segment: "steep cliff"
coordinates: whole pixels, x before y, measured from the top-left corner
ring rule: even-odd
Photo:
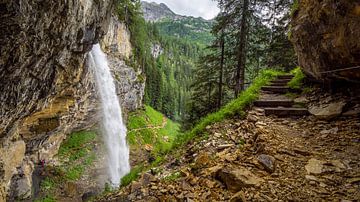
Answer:
[[[126,65],[125,60],[128,60],[132,53],[132,49],[130,41],[130,33],[125,24],[118,21],[117,17],[112,16],[110,22],[107,34],[105,35],[103,40],[101,41],[102,49],[107,53],[109,64],[116,82],[117,90],[117,94],[121,97],[122,105],[126,111],[132,111],[141,107],[143,99],[145,86],[145,82],[143,78],[142,72],[138,69]]]
[[[2,19],[0,39],[1,44],[0,71],[0,88],[2,93],[0,97],[0,157],[0,201],[4,201],[11,187],[11,197],[18,198],[26,198],[31,195],[32,183],[32,174],[37,163],[41,160],[51,163],[53,157],[57,152],[61,143],[68,133],[74,130],[84,128],[97,122],[98,118],[96,113],[97,101],[92,72],[86,66],[86,55],[93,45],[100,42],[109,55],[112,70],[118,81],[117,86],[119,95],[123,100],[123,107],[128,110],[133,110],[141,106],[144,86],[140,72],[136,72],[133,68],[126,66],[122,59],[126,59],[131,53],[131,46],[129,40],[129,31],[111,15],[113,1],[77,0],[64,1],[6,0],[0,3],[0,15]]]
[[[343,79],[358,82],[360,78],[360,40],[360,2],[357,0],[326,0],[322,1],[304,0],[296,2],[293,13],[291,35],[291,39],[295,46],[299,59],[299,64],[307,74],[319,80],[332,80]]]

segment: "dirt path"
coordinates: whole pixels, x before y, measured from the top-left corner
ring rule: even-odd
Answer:
[[[164,116],[163,115],[162,124],[158,126],[153,126],[153,125],[141,128],[130,130],[130,132],[135,132],[140,131],[146,129],[161,129],[165,127],[167,123],[167,118]]]

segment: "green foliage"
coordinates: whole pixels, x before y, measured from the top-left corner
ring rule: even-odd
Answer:
[[[141,4],[140,0],[116,0],[116,10],[120,21],[125,23],[129,29],[131,34],[131,43],[133,47],[133,55],[134,57],[132,62],[135,64],[136,63],[141,66],[143,66],[143,61],[145,57],[146,51],[148,49],[149,45],[147,41],[147,33],[145,21],[143,17],[142,18]]]
[[[241,93],[238,98],[229,103],[216,112],[208,115],[202,119],[200,121],[191,131],[182,135],[179,135],[175,141],[178,147],[179,146],[186,143],[197,135],[201,134],[205,130],[206,126],[219,122],[223,121],[224,119],[232,117],[237,115],[240,116],[244,116],[246,107],[250,106],[252,102],[256,100],[258,96],[260,90],[262,86],[266,85],[270,80],[283,73],[273,70],[264,70],[260,72],[259,77],[256,78],[251,86],[246,90]]]
[[[84,171],[84,167],[80,165],[78,165],[73,167],[72,167],[68,170],[66,171],[65,178],[68,180],[74,181],[80,179],[80,178],[82,175]]]
[[[181,173],[179,172],[175,172],[163,178],[163,180],[168,181],[175,181],[181,177]]]
[[[129,185],[132,181],[136,180],[140,175],[139,175],[144,169],[144,167],[142,166],[137,166],[135,167],[131,170],[129,174],[125,175],[121,180],[121,186],[125,186]]]
[[[34,202],[56,202],[55,198],[51,195],[49,194],[44,197],[40,199],[35,199]]]
[[[291,74],[295,75],[294,76],[292,80],[288,83],[288,86],[293,89],[300,89],[302,87],[304,79],[305,79],[305,76],[300,67],[298,67],[291,71]]]
[[[159,22],[155,23],[159,29],[159,33],[164,36],[166,35],[169,36],[185,39],[192,42],[197,43],[200,45],[206,45],[210,44],[213,39],[213,37],[210,32],[212,24],[212,22],[205,20],[201,18],[189,17],[177,20],[172,20],[166,19]]]
[[[299,9],[300,3],[299,5],[299,0],[294,0],[291,8],[290,15],[290,16],[294,16],[294,15]]]
[[[84,147],[83,146],[93,141],[96,137],[96,133],[91,131],[80,131],[82,132],[77,132],[70,135],[62,144],[60,148],[58,153],[60,157],[69,157],[70,160],[76,160],[84,156],[86,152]]]
[[[41,190],[42,191],[46,192],[53,189],[56,185],[56,184],[55,180],[48,177],[47,177],[42,181],[40,186]]]

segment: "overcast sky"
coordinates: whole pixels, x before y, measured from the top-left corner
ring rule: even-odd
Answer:
[[[202,17],[206,19],[211,19],[215,17],[218,14],[219,10],[217,7],[217,3],[215,1],[211,0],[144,0],[148,2],[164,3],[173,11],[177,14],[191,16],[198,17]]]

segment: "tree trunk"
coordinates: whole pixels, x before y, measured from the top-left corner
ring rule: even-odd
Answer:
[[[244,0],[242,12],[241,27],[241,29],[239,35],[239,41],[238,48],[239,46],[237,57],[238,62],[236,76],[236,78],[235,97],[238,97],[239,93],[244,90],[245,71],[246,57],[246,45],[247,25],[247,18],[248,14],[249,0]]]
[[[220,109],[222,105],[222,99],[223,91],[222,93],[223,81],[223,75],[224,63],[225,45],[224,36],[224,32],[222,29],[220,42],[221,54],[220,68],[219,79],[219,87],[218,85],[219,90],[218,101],[217,106],[218,104],[218,109]]]

